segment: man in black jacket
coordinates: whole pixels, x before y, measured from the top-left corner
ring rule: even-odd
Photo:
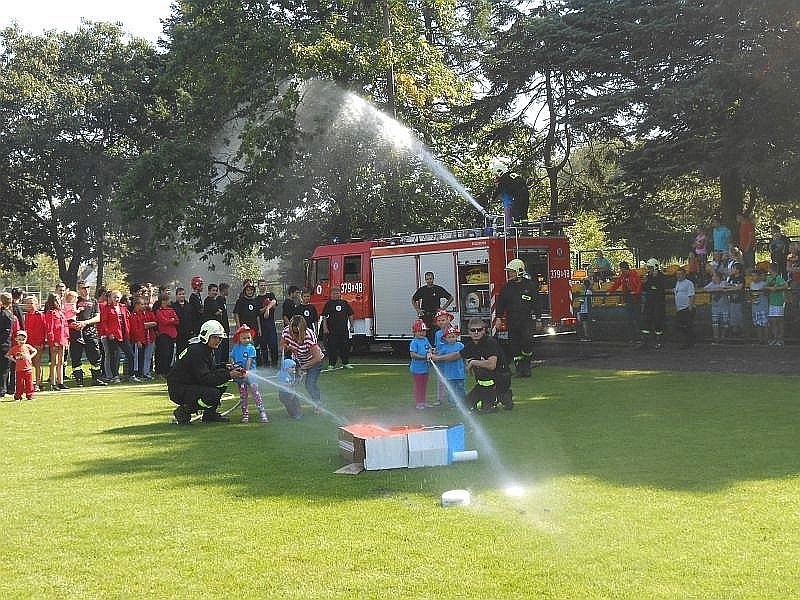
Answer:
[[[535,313],[536,321],[540,318],[538,306],[538,283],[527,275],[524,262],[519,258],[510,260],[505,269],[507,280],[498,297],[496,305],[496,318],[492,326],[496,327],[501,323],[501,318],[505,316],[509,343],[508,347],[509,355],[515,363],[518,377],[531,377],[531,364],[533,352],[533,336],[534,323],[531,316]]]
[[[231,379],[242,379],[245,375],[245,370],[234,366],[218,366],[214,359],[214,352],[226,335],[221,324],[215,320],[209,320],[202,325],[198,337],[191,340],[189,346],[181,353],[167,376],[167,383],[170,400],[179,406],[173,413],[178,425],[190,424],[191,414],[203,410],[203,422],[229,422],[228,417],[221,415],[217,410],[226,385]]]
[[[466,361],[466,368],[473,373],[476,379],[476,385],[469,393],[467,397],[467,403],[470,410],[484,412],[494,412],[498,403],[502,405],[504,409],[509,410],[513,409],[513,397],[511,387],[511,376],[506,358],[497,340],[487,334],[486,324],[480,318],[471,318],[468,324],[470,340],[460,352],[461,357]]]

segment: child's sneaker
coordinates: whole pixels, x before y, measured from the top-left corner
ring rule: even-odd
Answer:
[[[21,402],[22,398],[20,397],[15,396],[14,399],[15,401],[20,402]]]
[[[260,412],[260,422],[263,423],[269,423],[269,418],[266,412],[262,412],[261,414]]]
[[[352,369],[354,368],[353,365],[348,363],[342,366],[347,369]]]
[[[421,410],[423,410],[428,407],[427,406],[426,404],[416,404],[416,409]]]
[[[241,423],[245,423],[243,424],[249,423],[249,415],[243,415],[241,419]]]

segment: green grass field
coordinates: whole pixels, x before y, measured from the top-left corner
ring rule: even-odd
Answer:
[[[478,418],[493,448],[482,447],[472,426],[467,426],[467,447],[479,450],[479,461],[432,468],[366,472],[353,476],[332,473],[344,464],[339,456],[336,424],[323,414],[290,421],[271,390],[264,388],[272,423],[218,424],[179,427],[168,424],[172,408],[162,385],[117,386],[41,394],[32,402],[0,402],[0,433],[4,442],[4,480],[0,493],[0,595],[4,598],[715,598],[791,598],[800,596],[800,495],[797,378],[600,371],[541,368],[528,380],[514,380],[516,410]],[[324,373],[320,386],[331,410],[348,422],[445,424],[463,420],[450,408],[415,411],[406,367],[359,364],[355,370]],[[441,508],[440,493],[453,488],[469,488],[473,501],[470,507]],[[523,497],[507,497],[503,488],[512,480],[525,487]]]

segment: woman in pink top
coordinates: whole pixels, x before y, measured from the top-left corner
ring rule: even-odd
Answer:
[[[50,293],[45,304],[44,317],[46,341],[50,349],[50,385],[52,390],[63,390],[68,389],[63,380],[64,370],[63,371],[64,358],[69,341],[69,331],[68,324],[61,305],[61,298],[54,293]]]

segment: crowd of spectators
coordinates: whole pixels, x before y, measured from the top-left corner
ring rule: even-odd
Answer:
[[[0,295],[0,396],[4,396],[13,384],[13,363],[5,356],[18,331],[26,331],[28,344],[38,350],[31,361],[34,391],[68,389],[65,379],[69,373],[65,366],[71,361],[74,384],[84,385],[84,374],[81,368],[84,355],[89,363],[92,379],[97,386],[125,381],[136,383],[165,377],[176,359],[207,320],[217,320],[229,332],[231,315],[238,327],[246,323],[254,332],[258,366],[278,366],[277,336],[274,319],[277,300],[265,280],[258,280],[258,295],[254,283],[247,279],[230,315],[228,309],[228,283],[209,284],[205,296],[203,278],[193,277],[189,295],[184,287],[171,288],[150,283],[134,284],[124,293],[117,289],[101,289],[91,296],[89,285],[83,281],[78,282],[78,290],[72,291],[61,281],[48,293],[43,308],[37,294],[26,295],[19,287]],[[228,362],[228,349],[226,345],[218,349],[216,359],[221,364]],[[43,355],[49,358],[49,370],[41,368]],[[293,292],[287,300],[294,312]]]

